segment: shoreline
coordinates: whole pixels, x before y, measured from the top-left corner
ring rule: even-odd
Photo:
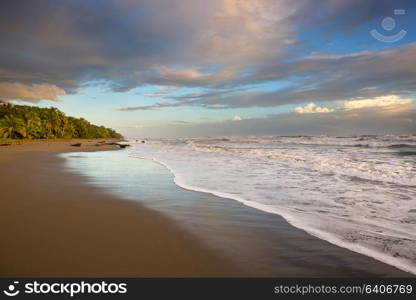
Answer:
[[[82,175],[74,174],[65,170],[64,159],[58,153],[73,152],[114,150],[119,148],[113,145],[96,147],[95,140],[89,142],[84,140],[82,147],[73,147],[69,145],[76,140],[60,141],[25,142],[20,145],[0,147],[0,177],[2,209],[0,213],[0,229],[4,246],[0,250],[0,277],[231,277],[244,276],[243,272],[205,247],[195,238],[177,226],[167,218],[156,212],[148,209],[137,203],[122,200],[86,183]]]
[[[333,237],[329,238],[322,233],[313,231],[296,225],[296,222],[291,221],[291,218],[286,216],[282,213],[271,209],[264,205],[257,203],[253,204],[252,202],[241,199],[230,194],[223,194],[208,190],[206,190],[189,186],[178,178],[173,170],[166,164],[157,160],[151,160],[167,169],[172,174],[174,183],[179,187],[186,190],[203,193],[230,200],[266,213],[277,215],[282,218],[291,226],[306,233],[311,236],[318,239],[331,244],[337,247],[343,248],[354,253],[368,257],[391,267],[396,268],[402,272],[407,273],[411,276],[415,276],[414,272],[402,262],[398,263],[392,263],[389,256],[375,252],[375,251],[356,245],[347,244]],[[146,157],[141,159],[147,159]],[[387,261],[391,261],[388,264]]]
[[[100,138],[98,139],[34,139],[10,140],[0,141],[0,154],[3,152],[14,152],[19,151],[30,152],[34,151],[58,153],[73,152],[86,152],[107,151],[121,148],[113,143],[124,141],[119,139],[108,139]],[[74,146],[74,144],[82,144],[79,146]]]
[[[206,246],[241,268],[251,277],[397,277],[412,277],[413,275],[359,253],[331,244],[289,224],[283,217],[248,206],[234,200],[196,191],[184,189],[175,183],[174,176],[167,168],[153,160],[130,157],[127,150],[102,153],[81,153],[74,155],[66,155],[70,169],[86,177],[91,185],[99,188],[122,199],[141,204],[162,213],[202,242]]]
[[[157,180],[148,188],[147,183],[149,167],[139,170],[140,165],[129,161],[126,172],[145,184],[139,187],[133,202],[112,191],[110,187],[92,183],[88,174],[68,169],[62,154],[68,152],[102,152],[104,157],[101,168],[116,153],[123,155],[123,151],[109,152],[105,151],[120,149],[117,145],[95,146],[97,140],[81,140],[83,144],[80,148],[69,145],[80,140],[29,142],[9,147],[0,147],[0,185],[2,193],[0,223],[4,246],[0,251],[0,277],[333,277],[411,277],[412,275],[363,255],[333,245],[292,226],[279,215],[267,213],[232,200],[194,191],[184,191],[173,182],[174,177],[166,167],[156,175]],[[145,201],[151,193],[159,195],[159,188],[166,191],[165,199],[174,206],[159,210]],[[122,164],[118,156],[113,163]],[[184,224],[180,218],[188,220],[191,224]]]

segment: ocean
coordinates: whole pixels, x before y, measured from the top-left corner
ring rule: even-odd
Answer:
[[[283,136],[207,137],[167,139],[150,139],[142,143],[140,139],[130,139],[131,147],[127,150],[129,158],[142,158],[152,160],[164,166],[172,172],[175,184],[186,189],[216,195],[270,213],[280,215],[292,225],[328,242],[371,257],[416,275],[416,135],[392,135],[376,136],[362,135],[347,137],[323,136]]]

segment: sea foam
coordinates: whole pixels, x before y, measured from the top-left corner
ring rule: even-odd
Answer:
[[[404,156],[396,154],[416,146],[416,136],[362,136],[345,138],[329,137],[261,137],[174,139],[155,140],[142,144],[137,144],[129,150],[132,157],[151,159],[167,167],[174,175],[176,184],[186,189],[208,193],[238,201],[244,204],[264,211],[281,215],[292,225],[320,238],[342,247],[364,254],[412,273],[416,274],[416,163],[415,156]],[[391,147],[400,144],[404,147]],[[362,146],[356,146],[359,141]]]

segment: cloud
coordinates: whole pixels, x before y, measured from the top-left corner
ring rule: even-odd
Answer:
[[[304,114],[325,113],[335,112],[334,111],[334,109],[330,109],[326,107],[323,107],[317,106],[313,103],[310,103],[303,107],[298,107],[294,108],[295,113]]]
[[[154,66],[153,69],[153,73],[146,80],[147,84],[148,83],[159,85],[194,87],[209,86],[221,85],[222,83],[227,81],[236,76],[235,71],[229,68],[225,68],[221,70],[212,72],[203,72],[200,68],[196,67],[190,68],[171,68],[164,66]]]
[[[416,42],[393,49],[377,51],[367,51],[343,55],[334,55],[322,53],[314,53],[304,58],[298,59],[285,63],[278,63],[260,69],[246,78],[240,78],[240,84],[252,82],[261,83],[267,80],[269,81],[288,80],[292,82],[290,86],[269,91],[249,91],[229,90],[225,93],[218,95],[205,94],[197,99],[201,106],[221,105],[230,108],[262,106],[269,107],[296,103],[332,101],[337,101],[359,97],[366,98],[373,98],[388,94],[405,95],[416,92],[416,69],[414,65],[416,58]],[[294,76],[298,78],[295,82],[289,79]]]
[[[147,110],[158,110],[161,108],[158,106],[133,106],[131,107],[127,107],[116,109],[119,111],[130,111]]]
[[[385,95],[387,96],[382,96],[371,99],[349,100],[343,102],[343,108],[347,110],[361,109],[368,108],[397,108],[411,103],[413,99],[406,98],[402,98],[396,95]]]
[[[167,102],[165,103],[157,103],[153,105],[145,106],[139,106],[127,107],[116,109],[119,111],[128,111],[147,110],[159,110],[163,108],[172,107],[176,107],[184,105],[182,103],[174,102]]]
[[[165,92],[174,91],[180,90],[180,87],[170,86],[154,86],[158,89],[162,91],[167,91]]]
[[[236,122],[231,120],[227,121],[215,122],[209,121],[197,124],[186,126],[175,125],[163,126],[148,126],[142,129],[146,136],[160,137],[171,136],[221,136],[244,135],[320,135],[325,134],[330,135],[341,136],[363,134],[415,134],[416,118],[416,110],[413,106],[413,109],[406,110],[392,111],[387,114],[382,111],[375,109],[339,110],[332,113],[316,114],[296,114],[292,113],[273,115],[263,118],[256,118],[246,119]],[[134,136],[138,132],[130,131],[126,131],[122,134]]]
[[[397,95],[386,95],[367,99],[351,99],[339,102],[335,109],[324,107],[320,107],[313,103],[310,103],[302,107],[302,106],[295,107],[293,111],[299,114],[308,114],[327,113],[331,113],[335,111],[346,110],[344,111],[353,110],[364,110],[368,111],[369,109],[378,110],[386,110],[409,109],[414,109],[410,104],[412,103],[412,99],[408,98],[404,98]]]
[[[175,120],[177,121],[173,121],[173,123],[182,124],[191,124],[191,122],[187,121]]]
[[[204,89],[205,93],[194,97],[192,104],[214,109],[220,107],[278,106],[282,104],[333,101],[358,97],[374,97],[392,93],[399,95],[415,92],[415,44],[395,49],[340,55],[320,53],[312,41],[317,32],[326,36],[348,34],[357,27],[391,14],[393,8],[402,7],[411,12],[416,5],[413,1],[368,0],[364,3],[358,0],[298,0],[265,1],[261,0],[195,0],[191,1],[145,0],[106,1],[62,0],[38,0],[43,4],[25,3],[24,8],[18,1],[2,0],[0,6],[0,39],[3,43],[0,49],[0,83],[18,83],[27,86],[53,86],[68,93],[76,93],[78,88],[92,82],[105,82],[112,91],[122,92],[148,85],[156,85],[162,89],[193,87]],[[261,82],[292,81],[291,86],[266,92],[242,92]],[[56,101],[58,93],[45,98]],[[373,85],[375,90],[364,90]],[[38,98],[35,94],[26,99]],[[190,105],[184,98],[183,105]],[[179,103],[183,100],[171,98]],[[414,17],[410,14],[402,18]]]
[[[46,84],[39,84],[27,85],[20,83],[16,83],[0,82],[0,95],[1,99],[6,101],[15,100],[19,100],[29,102],[38,102],[42,100],[49,100],[57,102],[60,101],[58,95],[64,95],[67,93],[63,90],[54,85]]]
[[[41,0],[42,5],[26,4],[24,8],[17,1],[1,0],[0,18],[1,22],[0,40],[5,41],[0,50],[0,63],[4,81],[23,77],[26,83],[48,83],[75,92],[78,87],[87,82],[101,80],[108,81],[114,91],[125,91],[148,84],[167,86],[207,86],[216,84],[236,76],[238,71],[252,63],[276,58],[277,46],[278,42],[289,39],[291,25],[285,24],[283,19],[287,14],[283,3],[255,0],[246,1],[224,0],[212,0],[176,1],[156,0],[127,1],[106,0],[99,3],[80,0],[67,1],[57,0]]]
[[[364,51],[350,54],[338,55],[323,53],[312,53],[308,56],[286,62],[279,62],[258,68],[256,72],[224,82],[227,86],[207,88],[202,92],[166,97],[189,106],[192,99],[192,105],[213,109],[248,107],[270,107],[296,103],[342,101],[346,99],[361,98],[366,99],[378,97],[394,93],[399,96],[405,96],[416,91],[416,68],[413,67],[416,60],[416,43],[406,45],[387,50],[373,51]],[[274,90],[262,91],[258,89],[250,91],[250,84],[256,84],[268,81],[277,82],[281,80],[292,82],[289,86]],[[289,79],[295,76],[297,81]]]
[[[239,115],[235,115],[232,119],[234,121],[241,121],[242,119]]]
[[[168,97],[168,94],[164,93],[148,93],[144,94],[144,96],[149,97],[164,98]]]

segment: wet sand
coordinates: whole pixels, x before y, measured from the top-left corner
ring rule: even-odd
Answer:
[[[74,172],[84,175],[91,186],[98,186],[104,191],[135,203],[139,203],[159,212],[175,221],[177,225],[190,232],[209,248],[225,257],[234,264],[239,266],[248,276],[263,277],[406,277],[412,275],[370,257],[339,247],[310,235],[304,231],[293,227],[278,215],[265,212],[244,205],[232,199],[227,199],[204,193],[186,190],[176,185],[173,176],[169,170],[153,161],[129,157],[129,149],[122,151],[114,151],[95,153],[77,153],[65,154],[67,167]]]
[[[177,226],[167,218],[136,203],[123,201],[99,189],[85,184],[85,178],[67,171],[63,166],[63,158],[56,155],[61,152],[80,151],[112,150],[117,146],[94,146],[97,141],[83,141],[82,147],[71,147],[68,141],[57,142],[30,142],[17,145],[0,147],[0,234],[2,238],[0,250],[0,277],[189,277],[238,276],[244,273],[202,245],[199,241]]]
[[[259,211],[232,200],[217,197],[207,194],[184,190],[175,185],[171,174],[164,168],[150,161],[135,159],[129,161],[125,150],[93,153],[88,158],[76,161],[83,153],[70,154],[77,164],[87,164],[78,170],[95,170],[95,175],[74,172],[60,153],[97,151],[96,141],[84,142],[81,148],[71,147],[69,142],[36,142],[0,147],[0,232],[2,239],[0,250],[0,277],[20,276],[27,277],[239,277],[403,277],[412,275],[373,259],[330,244],[291,226],[280,216]],[[117,146],[100,146],[98,150],[115,150]],[[112,173],[117,166],[119,174]]]

